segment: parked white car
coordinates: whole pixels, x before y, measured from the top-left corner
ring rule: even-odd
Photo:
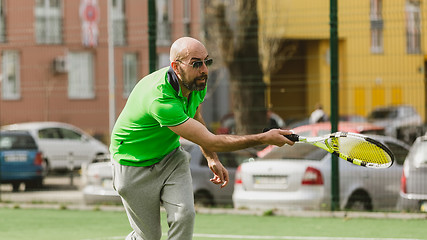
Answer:
[[[199,146],[187,140],[180,138],[181,145],[185,150],[191,154],[190,170],[191,170],[195,203],[199,205],[209,206],[219,204],[225,205],[232,204],[233,185],[234,181],[235,172],[239,164],[248,158],[256,156],[254,151],[250,149],[232,152],[218,153],[219,159],[229,172],[230,182],[225,188],[221,188],[208,180],[212,178],[213,174],[207,165],[207,161],[200,150]],[[88,164],[82,168],[82,183],[84,200],[86,204],[90,204],[108,202],[114,202],[121,201],[117,193],[112,186],[112,176],[111,161]]]
[[[121,203],[121,200],[117,192],[113,187],[113,182],[112,165],[111,161],[107,161],[103,162],[100,162],[85,164],[82,165],[81,174],[81,185],[85,204],[92,204],[115,203]]]
[[[427,212],[427,142],[427,135],[418,137],[411,148],[409,153],[405,161],[401,178],[401,184],[400,195],[397,206],[397,210],[422,211]]]
[[[268,153],[262,152],[263,157],[241,164],[236,172],[233,202],[235,208],[266,209],[325,210],[330,210],[331,194],[331,154],[310,144],[297,143],[293,146],[272,147]],[[376,139],[389,147],[395,155],[394,165],[386,169],[371,169],[357,166],[343,160],[339,160],[340,194],[340,209],[346,209],[361,210],[394,209],[399,195],[400,178],[403,162],[409,150],[408,145],[391,137],[371,135],[372,138]]]
[[[103,159],[108,158],[109,152],[108,147],[104,144],[78,128],[69,124],[57,122],[30,122],[26,123],[21,123],[3,126],[2,129],[13,130],[26,130],[33,136],[43,154],[44,159],[47,171],[56,170],[79,169],[83,163],[87,163]]]

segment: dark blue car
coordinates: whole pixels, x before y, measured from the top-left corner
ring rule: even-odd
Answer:
[[[42,153],[40,152],[36,143],[32,136],[27,131],[0,131],[0,183],[11,183],[14,191],[18,191],[21,183],[25,183],[25,189],[27,190],[40,187],[43,185],[44,173]]]

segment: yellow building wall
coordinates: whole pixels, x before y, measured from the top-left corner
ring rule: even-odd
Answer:
[[[427,52],[425,51],[427,48],[427,41],[425,40],[427,36],[427,25],[424,19],[427,18],[427,0],[422,0],[421,5],[422,11],[421,15],[422,13],[423,22],[421,28],[422,26],[422,40],[423,38],[422,44],[422,48],[424,53],[424,57],[427,62]]]
[[[391,0],[383,1],[382,17],[384,22],[383,35],[383,53],[375,54],[371,52],[370,11],[370,1],[348,1],[338,1],[339,38],[340,42],[339,50],[340,88],[340,114],[357,114],[365,116],[377,106],[407,104],[414,106],[421,116],[425,117],[424,54],[406,54],[406,39],[405,0]],[[330,65],[327,59],[329,48],[329,0],[264,0],[259,5],[260,34],[268,37],[305,40],[319,40],[310,42],[313,46],[308,47],[307,56],[317,55],[322,57],[315,58],[307,57],[308,84],[313,83],[314,85],[308,87],[308,109],[313,109],[316,102],[321,102],[324,106],[326,111],[329,112]],[[427,16],[427,1],[421,1],[422,16]],[[422,21],[423,33],[427,32],[427,24]],[[422,41],[422,49],[427,49],[427,41]],[[312,77],[317,75],[318,79]]]
[[[260,15],[259,19],[260,19],[261,26],[268,26],[264,30],[268,36],[275,37],[283,37],[299,39],[308,39],[329,38],[329,28],[328,21],[318,21],[323,19],[327,20],[329,17],[329,2],[324,0],[260,0],[258,6]]]
[[[348,46],[346,58],[349,93],[349,113],[353,113],[365,115],[377,106],[407,104],[413,105],[423,117],[424,115],[424,83],[423,85],[424,74],[422,70],[424,63],[422,54],[406,54],[406,38],[405,1],[391,0],[383,1],[383,9],[382,9],[384,25],[383,32],[384,45],[383,53],[377,54],[371,53],[370,46],[370,23],[369,12],[370,10],[369,1],[344,1],[345,5],[340,6],[340,38],[345,39]],[[357,98],[351,97],[361,93],[352,93],[351,89],[360,89],[364,87],[365,95],[365,104],[364,108],[352,109]],[[361,11],[355,11],[351,9],[358,9]]]

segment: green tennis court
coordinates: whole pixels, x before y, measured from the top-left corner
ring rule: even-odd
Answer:
[[[427,239],[427,221],[423,219],[386,219],[315,217],[296,217],[214,214],[197,214],[196,221],[194,239],[199,240],[220,239],[224,240],[247,239],[291,239],[302,240],[327,239],[336,240],[340,239],[349,240],[398,240]],[[92,211],[70,210],[38,209],[22,209],[0,208],[0,239],[11,240],[42,240],[56,239],[71,240],[109,240],[124,239],[131,229],[128,224],[126,214],[122,211]],[[164,239],[166,239],[167,225],[163,220]]]

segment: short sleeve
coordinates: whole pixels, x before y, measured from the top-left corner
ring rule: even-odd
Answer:
[[[183,105],[178,99],[172,98],[158,98],[153,101],[150,108],[150,112],[153,118],[158,121],[161,126],[175,126],[179,125],[188,120],[189,116],[185,113]]]

